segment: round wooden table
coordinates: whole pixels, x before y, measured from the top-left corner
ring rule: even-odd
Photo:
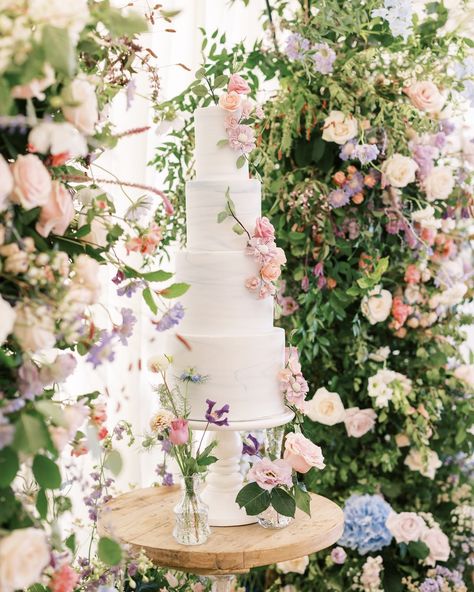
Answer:
[[[172,535],[174,520],[173,508],[180,496],[179,487],[160,487],[134,490],[113,499],[102,508],[99,518],[99,533],[103,536],[109,536],[130,545],[137,550],[142,549],[156,565],[207,576],[226,576],[247,572],[252,568],[298,558],[329,547],[339,539],[343,530],[343,512],[335,503],[322,496],[311,494],[311,518],[298,510],[294,521],[287,527],[281,530],[265,529],[256,524],[233,527],[213,527],[211,535],[205,544],[197,546],[184,546],[177,543]],[[226,590],[217,583],[216,590]],[[224,583],[225,577],[216,578]]]

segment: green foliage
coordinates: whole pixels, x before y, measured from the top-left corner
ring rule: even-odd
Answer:
[[[117,542],[112,539],[108,537],[101,537],[98,542],[98,556],[101,561],[108,565],[112,566],[117,565],[121,562],[122,558],[122,550],[120,546]]]
[[[33,474],[38,484],[45,489],[58,489],[61,484],[61,475],[58,467],[54,461],[43,455],[36,455],[33,460],[32,468]]]

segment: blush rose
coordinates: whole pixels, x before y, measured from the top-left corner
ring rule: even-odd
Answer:
[[[290,433],[286,436],[285,445],[284,458],[292,467],[296,471],[300,473],[306,473],[313,467],[323,470],[325,468],[324,459],[321,448],[299,433]]]
[[[36,230],[41,236],[46,237],[53,231],[57,235],[63,236],[74,216],[74,209],[71,196],[67,189],[58,181],[54,181],[52,185],[52,190],[50,194],[48,202],[42,206],[40,216],[36,226]]]
[[[250,88],[248,84],[243,77],[237,74],[230,75],[228,86],[228,93],[235,92],[239,94],[250,94]]]
[[[51,178],[49,172],[39,158],[35,155],[31,154],[19,155],[11,167],[11,171],[14,181],[14,188],[11,197],[13,202],[21,205],[24,209],[29,210],[39,206],[45,205],[49,198],[51,192],[52,184]]]

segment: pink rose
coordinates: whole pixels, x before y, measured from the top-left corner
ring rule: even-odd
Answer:
[[[86,135],[93,135],[95,131],[95,126],[98,120],[98,105],[95,87],[85,78],[77,77],[71,83],[65,90],[63,94],[64,98],[66,104],[62,107],[63,114],[66,120],[73,124],[80,132]]]
[[[224,123],[225,129],[229,131],[228,132],[232,129],[237,127],[239,123],[240,119],[239,113],[229,112],[225,114]]]
[[[239,94],[250,94],[250,88],[248,84],[243,77],[237,74],[230,75],[228,86],[228,93],[235,92]]]
[[[52,182],[49,172],[39,158],[36,155],[30,154],[18,156],[16,161],[11,166],[11,171],[14,181],[14,188],[11,197],[12,201],[21,205],[24,209],[29,210],[46,204],[49,198],[52,187]]]
[[[263,489],[269,491],[278,486],[283,486],[292,487],[292,466],[282,459],[278,459],[274,461],[266,457],[265,457],[253,464],[248,473],[248,478],[249,482],[255,482]]]
[[[14,182],[13,177],[8,164],[4,158],[0,154],[0,212],[3,212],[8,206],[8,199],[13,190]]]
[[[262,278],[266,281],[271,282],[277,280],[281,273],[281,269],[279,264],[277,261],[271,260],[262,267],[260,272]]]
[[[11,92],[13,98],[18,99],[28,99],[35,98],[41,101],[45,99],[45,95],[43,91],[47,88],[52,85],[55,80],[55,74],[53,68],[47,63],[43,66],[44,77],[40,79],[32,79],[26,84],[14,86]]]
[[[405,272],[404,278],[407,283],[411,284],[415,284],[420,282],[421,277],[421,273],[417,266],[413,264],[409,264]]]
[[[432,527],[434,528],[426,529],[421,538],[421,540],[429,547],[429,555],[426,560],[427,564],[433,565],[438,561],[447,561],[450,554],[449,538],[437,527]]]
[[[36,224],[36,230],[42,236],[47,238],[52,230],[56,235],[63,236],[73,218],[75,213],[71,196],[68,190],[58,181],[52,182],[52,190],[50,194],[48,202],[42,206],[39,219]]]
[[[360,409],[356,406],[345,411],[344,421],[348,436],[360,438],[374,427],[377,416],[376,412],[372,408]]]
[[[395,538],[398,543],[408,543],[412,541],[417,541],[421,539],[423,534],[427,527],[425,521],[417,514],[413,512],[403,512],[399,513],[391,512],[386,521],[386,526]]]
[[[391,312],[398,326],[395,328],[397,329],[403,326],[407,318],[412,311],[412,307],[408,305],[403,303],[403,298],[399,296],[395,296],[393,299]]]
[[[72,592],[74,589],[79,579],[79,575],[70,565],[64,564],[58,570],[54,572],[52,577],[48,584],[48,586],[52,592]]]
[[[320,469],[325,469],[324,459],[321,448],[312,442],[300,433],[290,433],[286,435],[284,458],[292,467],[296,471],[302,473],[307,473],[313,467]]]
[[[248,278],[245,283],[247,289],[253,291],[257,290],[260,284],[260,279],[254,276],[249,278]]]
[[[254,231],[254,236],[261,238],[267,241],[272,241],[275,237],[275,230],[273,226],[267,217],[261,217],[256,219],[256,225]]]
[[[227,93],[223,94],[219,99],[219,106],[223,109],[230,112],[234,112],[239,110],[242,102],[242,98],[239,94],[234,91]]]
[[[421,82],[416,82],[409,87],[404,89],[412,104],[418,109],[430,113],[436,113],[440,111],[444,104],[444,98],[434,83],[430,81],[419,81]]]
[[[337,564],[341,565],[342,564],[346,561],[347,555],[345,551],[342,547],[336,547],[332,549],[331,554],[331,558],[334,563]]]
[[[170,442],[175,445],[179,445],[186,444],[189,438],[189,432],[188,421],[184,419],[178,419],[171,422],[169,437]]]
[[[273,251],[272,255],[279,265],[284,265],[287,261],[285,253],[280,247],[276,247]]]

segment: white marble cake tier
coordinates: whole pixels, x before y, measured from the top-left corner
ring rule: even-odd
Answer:
[[[235,220],[230,217],[220,223],[216,222],[218,214],[224,210],[226,205],[226,193],[229,189],[229,195],[235,206],[235,213],[250,234],[254,231],[256,219],[261,216],[261,183],[254,178],[234,181],[189,181],[186,186],[186,213],[187,245],[188,249],[205,250],[244,250],[247,240],[247,234],[239,235],[232,230]]]
[[[190,406],[190,420],[202,421],[207,408],[206,399],[216,400],[218,408],[228,402],[230,409],[229,418],[230,422],[266,420],[278,416],[284,416],[287,410],[280,392],[277,374],[284,364],[285,333],[282,328],[274,328],[266,333],[257,333],[237,336],[217,335],[204,335],[179,333],[189,345],[189,350],[178,338],[170,339],[168,352],[173,358],[172,372],[174,381],[181,387],[185,386],[178,379],[182,372],[193,366],[201,374],[208,376],[207,382],[200,384],[188,383],[188,399]]]

